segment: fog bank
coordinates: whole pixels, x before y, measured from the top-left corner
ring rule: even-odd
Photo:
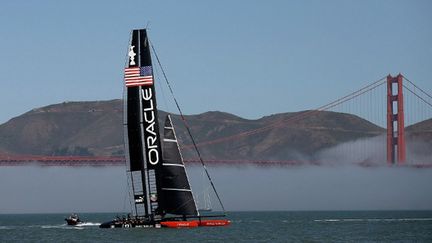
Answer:
[[[432,195],[429,188],[432,183],[432,169],[398,168],[364,168],[352,166],[328,166],[324,167],[313,166],[309,167],[264,168],[248,167],[210,167],[209,171],[228,211],[249,210],[363,210],[432,209]],[[48,167],[24,166],[22,167],[0,167],[0,213],[33,213],[130,211],[125,169],[121,167]],[[188,170],[193,189],[200,207],[203,201],[203,188],[208,186],[208,183],[203,184],[202,168],[193,165]],[[212,194],[212,204],[214,209],[218,209],[216,200]]]

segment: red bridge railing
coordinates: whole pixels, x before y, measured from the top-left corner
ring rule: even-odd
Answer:
[[[121,166],[125,165],[125,158],[120,156],[116,157],[110,156],[47,156],[25,155],[0,155],[0,166],[18,166],[31,165],[54,166]],[[273,161],[265,160],[226,160],[205,160],[205,164],[218,165],[246,165],[269,166],[295,166],[307,164],[311,164],[318,165],[318,163],[313,163],[290,160],[285,161],[279,160],[271,160]],[[199,159],[186,159],[184,163],[195,164],[200,163]]]
[[[125,166],[125,158],[120,156],[48,156],[26,155],[0,155],[0,166],[21,166],[30,165],[53,166]],[[205,160],[204,162],[209,165],[240,166],[250,165],[262,167],[273,166],[302,166],[307,165],[318,166],[328,164],[335,164],[330,162],[285,160],[240,160],[218,159],[214,159],[212,160]],[[432,162],[425,163],[408,163],[404,166],[419,168],[432,168]],[[375,167],[383,164],[378,162],[374,163],[369,161],[361,162],[356,164],[363,167]],[[185,159],[185,163],[192,164],[198,164],[201,162],[197,159]]]

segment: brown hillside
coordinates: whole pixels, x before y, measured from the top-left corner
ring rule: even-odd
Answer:
[[[244,119],[228,113],[214,111],[200,114],[185,116],[198,144],[205,142],[228,137],[257,129],[264,129],[263,131],[249,136],[241,136],[219,143],[199,147],[205,159],[217,158],[222,159],[295,159],[298,154],[312,155],[322,149],[355,139],[374,136],[384,133],[383,129],[361,118],[348,114],[329,112],[318,112],[301,120],[289,121],[295,116],[299,116],[303,112],[277,114],[254,120]],[[82,102],[67,102],[35,109],[0,125],[0,151],[4,153],[50,155],[123,155],[122,100],[112,100],[110,101]],[[174,114],[173,119],[185,158],[195,157],[193,151],[184,147],[191,143],[179,117]],[[167,113],[160,111],[160,119]],[[277,122],[278,126],[271,126]]]

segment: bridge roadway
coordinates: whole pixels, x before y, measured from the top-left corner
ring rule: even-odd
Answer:
[[[21,166],[30,165],[53,166],[125,166],[125,158],[120,156],[52,156],[30,155],[0,155],[0,166]],[[280,166],[293,166],[310,165],[317,166],[325,164],[334,164],[332,163],[312,161],[278,160],[204,160],[205,164],[210,165],[223,165],[238,166],[251,165],[263,167]],[[426,163],[408,163],[404,166],[419,168],[432,168],[432,162]],[[366,167],[373,167],[382,164],[382,163],[373,162],[364,162],[358,163],[359,166]],[[185,163],[194,164],[200,164],[199,159],[185,159]]]
[[[125,158],[120,156],[49,156],[27,155],[0,155],[0,166],[16,166],[31,165],[54,166],[125,166]],[[246,165],[269,166],[292,166],[305,164],[304,162],[296,161],[280,161],[272,160],[274,161],[258,160],[205,160],[205,164],[216,165]],[[185,163],[194,164],[198,164],[201,162],[197,159],[186,159]]]

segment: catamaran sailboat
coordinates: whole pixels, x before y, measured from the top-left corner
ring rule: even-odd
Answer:
[[[159,227],[186,227],[209,226],[220,226],[229,225],[230,221],[222,218],[226,215],[200,215],[190,185],[173,124],[170,115],[166,117],[163,129],[163,139],[161,139],[158,121],[158,112],[156,102],[152,61],[151,56],[151,46],[145,29],[132,30],[128,54],[128,59],[125,69],[124,79],[125,83],[124,102],[124,134],[127,171],[132,200],[132,214],[127,217],[117,219],[101,224],[100,228]]]

